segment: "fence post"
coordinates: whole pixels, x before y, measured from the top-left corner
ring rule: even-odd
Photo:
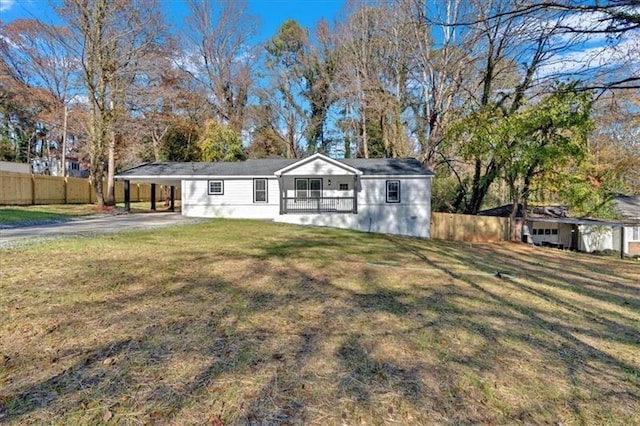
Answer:
[[[151,192],[150,196],[151,200],[150,199],[151,206],[151,210],[154,211],[156,210],[156,185],[157,184],[153,183],[151,185]]]
[[[32,201],[31,204],[34,205],[36,204],[36,179],[35,174],[31,174],[31,191],[32,195],[31,200]]]

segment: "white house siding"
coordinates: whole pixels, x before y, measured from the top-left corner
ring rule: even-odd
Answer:
[[[367,232],[386,233],[429,238],[430,232],[431,196],[431,179],[427,177],[406,178],[394,177],[366,177],[359,178],[358,205],[358,214],[349,213],[291,214],[279,215],[274,219],[279,222],[305,225],[324,226],[352,229]],[[386,180],[400,180],[401,203],[386,203]]]
[[[580,235],[578,251],[590,252],[619,249],[614,246],[613,228],[609,226],[599,225],[579,225]]]
[[[569,247],[571,242],[571,225],[563,226],[557,223],[537,222],[533,222],[530,227],[531,237],[534,244],[538,245],[542,245],[545,243],[562,244],[566,247]]]
[[[635,256],[640,255],[640,224],[633,226],[625,226],[624,231],[625,242],[624,245],[624,253],[630,256]]]
[[[573,233],[573,229],[572,225],[568,224],[559,224],[558,228],[559,230],[558,240],[559,244],[562,244],[564,248],[570,248],[571,246]]]
[[[182,200],[182,214],[186,216],[255,219],[274,219],[279,213],[280,197],[278,181],[275,177],[267,179],[267,203],[254,203],[253,185],[254,178],[250,177],[244,178],[220,179],[214,177],[209,179],[195,180],[183,180],[181,188]],[[208,195],[208,180],[220,180],[224,181],[223,195]]]

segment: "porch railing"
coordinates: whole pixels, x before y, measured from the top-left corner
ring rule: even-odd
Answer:
[[[354,201],[354,197],[310,197],[306,198],[294,197],[285,197],[282,197],[282,207],[283,213],[357,213],[356,206]]]

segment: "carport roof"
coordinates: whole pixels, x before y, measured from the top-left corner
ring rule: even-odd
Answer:
[[[580,225],[603,226],[618,227],[622,227],[625,225],[623,223],[606,221],[591,219],[563,218],[537,217],[529,217],[527,221],[535,222],[569,224]]]
[[[296,163],[300,159],[251,159],[240,162],[162,162],[146,163],[118,173],[116,179],[155,178],[205,177],[214,176],[272,176],[276,171]],[[412,159],[341,159],[337,161],[362,171],[364,175],[415,176],[434,176],[419,160]]]

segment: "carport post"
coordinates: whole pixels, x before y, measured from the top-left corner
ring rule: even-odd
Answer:
[[[170,188],[170,200],[169,211],[173,212],[174,210],[175,212],[175,186],[171,185]]]
[[[151,208],[152,211],[156,211],[156,185],[157,184],[153,183],[151,185],[151,192],[150,196]]]
[[[625,228],[623,224],[620,228],[620,259],[624,259],[625,238]]]
[[[129,212],[131,210],[130,201],[130,181],[128,180],[124,180],[124,203],[125,211]]]

